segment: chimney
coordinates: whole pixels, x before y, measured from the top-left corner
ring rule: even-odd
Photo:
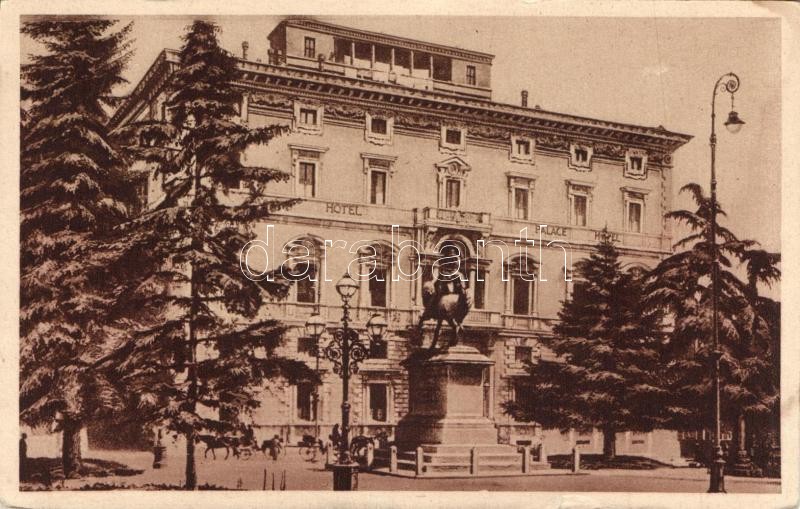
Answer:
[[[522,90],[521,93],[521,106],[527,108],[528,106],[528,91],[526,90]]]
[[[242,59],[245,60],[247,59],[247,52],[249,48],[249,44],[247,41],[243,41],[242,44]]]

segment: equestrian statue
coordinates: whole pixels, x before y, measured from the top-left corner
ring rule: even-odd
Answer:
[[[460,337],[463,333],[462,323],[471,308],[471,301],[465,290],[460,274],[456,273],[445,276],[434,268],[433,279],[424,283],[422,289],[422,298],[424,309],[417,326],[417,332],[420,338],[422,337],[422,329],[424,322],[431,319],[437,321],[430,350],[435,350],[443,320],[451,326],[452,334],[448,347],[457,345]]]

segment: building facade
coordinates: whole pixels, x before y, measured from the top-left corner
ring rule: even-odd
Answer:
[[[562,301],[571,297],[571,264],[589,253],[606,227],[617,244],[627,269],[650,269],[671,250],[670,230],[662,215],[671,208],[673,152],[691,138],[659,127],[637,126],[546,111],[527,104],[527,92],[522,92],[520,106],[493,102],[491,84],[492,55],[339,26],[310,19],[286,19],[269,34],[269,54],[249,56],[244,42],[235,86],[242,90],[241,121],[251,126],[286,125],[291,131],[265,146],[250,148],[244,156],[248,164],[277,168],[291,173],[291,180],[271,186],[270,195],[303,198],[299,204],[256,227],[273,267],[288,260],[310,276],[294,285],[287,300],[270,303],[263,312],[292,326],[283,351],[319,369],[324,380],[316,407],[314,387],[276,383],[264,388],[262,407],[252,416],[259,438],[279,434],[291,443],[320,429],[324,437],[340,418],[341,384],[330,363],[314,357],[313,341],[305,335],[304,322],[318,312],[335,328],[341,316],[341,301],[333,285],[344,272],[365,275],[353,300],[354,327],[363,332],[367,319],[378,312],[390,323],[384,344],[377,344],[350,384],[354,434],[392,433],[398,421],[409,411],[408,376],[401,363],[412,350],[409,331],[422,314],[422,283],[432,277],[432,265],[445,245],[459,248],[461,271],[473,306],[464,324],[465,341],[495,361],[484,384],[489,400],[484,412],[496,422],[499,443],[545,443],[550,453],[568,452],[577,444],[590,451],[602,451],[602,435],[544,430],[532,423],[516,422],[502,411],[502,402],[524,397],[525,361],[553,358],[538,341],[550,334]],[[113,118],[113,125],[166,116],[163,87],[178,62],[176,51],[164,50]],[[618,436],[618,452],[668,458],[677,455],[674,434],[657,432]],[[151,205],[159,200],[159,182],[151,177],[141,191]]]

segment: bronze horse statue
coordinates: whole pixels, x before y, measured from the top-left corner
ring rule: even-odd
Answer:
[[[443,320],[450,325],[453,335],[447,347],[457,345],[463,330],[462,324],[471,307],[471,302],[465,290],[459,275],[448,280],[440,279],[438,275],[434,275],[434,280],[425,282],[422,288],[422,297],[424,310],[419,319],[417,330],[421,338],[422,329],[424,322],[432,319],[437,321],[430,350],[435,349],[437,344]]]

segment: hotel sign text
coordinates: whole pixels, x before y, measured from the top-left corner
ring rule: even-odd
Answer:
[[[544,225],[540,225],[538,228],[540,232],[546,235],[551,236],[567,237],[568,231],[567,227],[562,226]]]
[[[326,213],[345,215],[358,216],[364,216],[363,211],[359,205],[342,203],[330,202],[325,202],[325,209]]]

